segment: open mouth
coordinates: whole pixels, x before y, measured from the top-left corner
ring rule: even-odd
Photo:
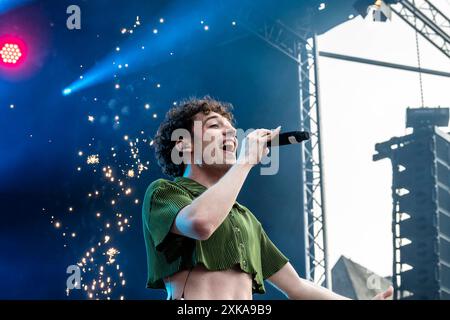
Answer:
[[[235,150],[235,143],[231,141],[226,141],[223,145],[222,147],[223,151],[232,152],[236,151]]]

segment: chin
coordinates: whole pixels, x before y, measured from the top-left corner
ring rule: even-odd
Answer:
[[[234,161],[234,163],[219,164],[215,164],[209,165],[209,168],[216,170],[224,171],[228,171],[233,165],[236,161]]]
[[[237,161],[236,155],[234,153],[230,152],[224,152],[221,158],[215,159],[211,158],[205,159],[204,158],[205,164],[208,168],[217,170],[226,171],[234,165]]]

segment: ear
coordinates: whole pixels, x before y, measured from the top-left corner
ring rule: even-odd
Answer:
[[[192,150],[192,145],[190,141],[190,139],[180,139],[176,142],[175,146],[179,153],[180,152],[191,152]]]

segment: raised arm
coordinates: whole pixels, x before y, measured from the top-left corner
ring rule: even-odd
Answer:
[[[171,230],[172,232],[200,240],[208,239],[221,224],[225,219],[234,204],[248,174],[253,166],[260,161],[262,157],[268,153],[268,149],[260,147],[267,141],[272,139],[279,134],[280,127],[273,131],[264,129],[259,129],[252,132],[245,138],[239,158],[236,163],[230,169],[219,181],[209,188],[198,197],[189,205],[185,207],[179,212]]]
[[[301,278],[291,264],[289,262],[277,272],[267,279],[272,285],[284,293],[289,299],[296,300],[351,300],[351,299],[335,293],[310,281]],[[389,287],[387,290],[377,295],[372,299],[376,300],[384,300],[389,298],[393,292],[393,288]]]
[[[301,278],[293,267],[289,261],[277,272],[267,279],[272,285],[284,293],[289,299],[296,300],[348,300],[348,298],[337,294],[327,289]]]

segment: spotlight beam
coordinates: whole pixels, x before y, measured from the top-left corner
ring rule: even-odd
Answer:
[[[149,66],[155,66],[164,62],[170,58],[170,52],[178,47],[182,41],[187,39],[197,31],[203,30],[203,26],[199,23],[206,16],[211,22],[223,12],[224,8],[211,6],[206,9],[204,5],[198,8],[187,7],[179,8],[164,16],[164,20],[172,22],[164,24],[159,32],[155,33],[153,28],[146,28],[150,30],[145,36],[139,39],[134,39],[120,46],[120,52],[116,49],[84,74],[82,79],[78,79],[62,90],[62,94],[66,96],[112,79],[113,75],[120,72],[129,74],[139,70],[142,65]],[[129,68],[118,70],[120,66],[127,64]],[[234,1],[230,1],[230,7]]]

